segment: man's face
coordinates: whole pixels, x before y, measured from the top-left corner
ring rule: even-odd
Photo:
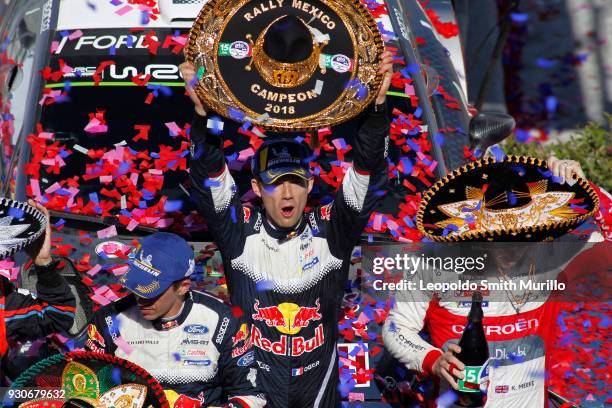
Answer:
[[[173,316],[179,313],[185,294],[189,288],[190,284],[189,280],[187,279],[182,281],[176,282],[170,286],[167,290],[157,297],[149,299],[142,298],[137,296],[137,301],[140,312],[144,319],[151,321],[161,318]]]
[[[306,181],[297,176],[289,175],[278,178],[275,183],[268,185],[262,183],[256,179],[252,179],[252,187],[257,196],[261,197],[267,216],[277,225],[284,228],[294,227],[298,223],[306,205],[308,194],[312,189],[314,180],[312,178]]]

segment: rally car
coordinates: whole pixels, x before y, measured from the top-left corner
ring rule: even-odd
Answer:
[[[67,347],[78,346],[87,321],[94,309],[124,295],[113,279],[126,271],[124,256],[134,239],[161,229],[181,234],[194,244],[197,258],[196,286],[226,296],[221,261],[206,227],[190,199],[187,169],[188,127],[193,111],[178,70],[190,28],[205,0],[0,0],[0,195],[18,199],[37,198],[53,212],[55,254],[67,263],[66,275],[80,300],[78,316],[71,331],[57,339]],[[390,186],[363,236],[364,244],[388,240],[412,241],[420,238],[414,223],[420,192],[431,185],[433,181],[470,159],[470,148],[484,149],[508,134],[513,121],[503,117],[503,131],[481,132],[486,116],[472,120],[467,102],[462,53],[451,4],[448,0],[428,1],[427,10],[418,2],[403,0],[363,1],[375,18],[388,48],[396,54],[394,79],[388,99],[391,123]],[[346,319],[341,322],[345,339],[339,341],[339,354],[352,362],[349,371],[372,370],[384,356],[380,346],[352,323],[361,313],[359,253],[357,249],[352,284],[347,286]],[[320,131],[320,174],[309,207],[330,200],[343,174],[337,161],[350,160],[351,135],[356,131],[356,120],[327,131]],[[226,155],[246,203],[255,197],[250,188],[249,135],[262,131],[225,120]],[[377,385],[394,391],[397,385],[392,375],[359,375],[350,398],[378,406],[382,394]],[[33,276],[27,271],[21,271],[22,285],[33,287]],[[371,321],[366,323],[375,329],[381,322]],[[367,350],[359,344],[371,343]]]

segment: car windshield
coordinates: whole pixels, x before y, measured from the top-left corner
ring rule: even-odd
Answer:
[[[48,208],[60,211],[99,216],[115,216],[129,229],[139,225],[170,229],[185,234],[203,230],[205,223],[197,214],[189,197],[188,158],[188,128],[193,115],[193,105],[185,95],[183,84],[177,66],[182,60],[182,48],[187,37],[186,31],[156,29],[156,31],[104,30],[85,30],[75,38],[64,31],[56,33],[50,65],[41,73],[48,80],[40,102],[43,106],[38,128],[28,139],[33,152],[25,173],[29,175],[28,195],[49,197]],[[351,161],[350,145],[359,123],[354,120],[328,131],[323,130],[310,135],[321,140],[318,179],[309,202],[310,206],[331,201],[342,177],[342,161]],[[225,153],[241,192],[243,201],[252,201],[255,197],[250,188],[250,157],[261,133],[257,128],[241,125],[224,119]],[[396,216],[400,211],[398,204],[405,202],[404,169],[400,168],[391,184],[392,190],[378,208],[380,212]],[[408,115],[414,112],[409,97],[392,97],[390,110]],[[412,133],[419,143],[426,140],[417,127]],[[401,150],[396,149],[391,152],[393,163],[400,161]],[[305,138],[304,133],[291,136]],[[419,123],[418,118],[412,118],[413,123]],[[418,186],[419,180],[411,181]]]

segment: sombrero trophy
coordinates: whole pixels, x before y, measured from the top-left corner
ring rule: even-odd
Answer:
[[[127,408],[168,408],[169,404],[163,389],[156,379],[139,366],[126,360],[107,354],[75,351],[49,357],[37,363],[23,372],[11,386],[12,391],[6,393],[2,406],[25,408],[63,408],[67,407],[96,408],[122,407]],[[37,391],[23,393],[24,389]]]
[[[186,59],[195,65],[199,78],[195,91],[201,100],[217,112],[239,122],[251,122],[264,128],[280,131],[298,131],[319,128],[341,123],[357,115],[372,102],[378,91],[382,78],[378,72],[381,54],[384,48],[382,39],[371,13],[357,0],[261,0],[257,1],[235,0],[211,0],[202,9],[192,28],[185,51]]]
[[[557,182],[543,160],[521,156],[505,156],[500,162],[491,156],[468,164],[437,181],[423,196],[417,215],[417,227],[429,239],[440,242],[463,241],[547,241],[558,237],[581,224],[596,211],[599,203],[598,197],[586,180],[579,178],[571,185]]]
[[[41,236],[46,228],[46,219],[44,215],[35,208],[25,203],[16,201],[9,199],[0,197],[0,260],[13,255],[33,242]]]

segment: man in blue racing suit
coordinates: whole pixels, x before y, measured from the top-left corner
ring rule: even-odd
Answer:
[[[206,110],[189,85],[187,89],[195,105],[196,115],[191,127],[192,157],[190,168],[193,195],[212,233],[221,253],[232,304],[240,307],[249,328],[249,342],[255,346],[261,384],[267,395],[268,407],[339,407],[338,381],[338,359],[336,348],[338,314],[348,275],[351,253],[368,221],[387,179],[387,137],[389,130],[385,99],[392,73],[392,56],[388,52],[383,55],[381,70],[386,75],[375,102],[365,114],[361,127],[353,142],[353,166],[348,168],[333,202],[304,213],[306,202],[314,181],[308,166],[310,152],[306,146],[291,139],[275,139],[263,144],[254,155],[252,187],[263,203],[263,209],[246,207],[241,204],[239,192],[225,162],[222,139],[206,132]],[[193,65],[185,63],[180,66],[185,83],[191,84],[195,74]]]

